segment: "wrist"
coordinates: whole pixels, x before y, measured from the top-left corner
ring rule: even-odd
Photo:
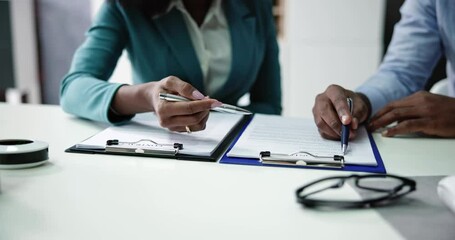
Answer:
[[[358,92],[356,92],[357,96],[359,96],[359,97],[363,103],[366,109],[363,111],[366,112],[366,118],[361,122],[359,123],[362,123],[368,120],[371,116],[372,111],[372,107],[369,99],[365,94]]]
[[[115,112],[120,115],[129,115],[137,113],[150,111],[147,101],[145,101],[141,92],[141,85],[122,85],[118,90],[115,95],[111,105],[111,109]]]
[[[155,110],[155,98],[154,98],[156,86],[156,82],[151,82],[143,84],[137,85],[137,92],[136,94],[138,99],[136,100],[142,103],[144,109],[147,109],[144,111],[150,112],[154,112]],[[158,93],[156,93],[156,96],[158,96]]]
[[[122,106],[125,101],[124,97],[125,95],[125,88],[129,87],[127,86],[129,85],[121,85],[117,90],[111,102],[110,107],[109,109],[111,113],[113,113],[118,116],[122,115],[126,115],[122,110],[123,106]]]

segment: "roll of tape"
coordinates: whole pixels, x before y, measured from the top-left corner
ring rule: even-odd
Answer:
[[[0,140],[0,169],[10,169],[27,168],[37,166],[45,163],[48,159],[48,144],[44,142],[40,141],[27,140],[23,139],[6,139],[4,140]]]

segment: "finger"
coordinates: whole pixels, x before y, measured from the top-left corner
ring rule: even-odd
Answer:
[[[419,110],[414,107],[403,107],[399,108],[389,108],[387,112],[384,112],[381,116],[377,116],[373,118],[370,122],[369,127],[371,131],[374,131],[379,128],[384,127],[394,122],[408,119],[417,118],[419,115],[418,111]]]
[[[181,127],[183,126],[179,126],[177,127],[173,127],[167,128],[171,131],[177,132],[188,133],[195,132],[203,130],[204,129],[199,129],[193,126],[185,126]],[[186,127],[191,131],[188,132],[186,128]]]
[[[340,138],[340,131],[335,132],[324,120],[321,119],[315,122],[318,128],[318,130],[320,134],[323,138],[334,140],[339,140]]]
[[[187,102],[171,102],[163,101],[158,110],[158,115],[165,117],[167,116],[186,115],[190,115],[201,112],[210,110],[215,107],[219,107],[223,104],[215,99],[210,99],[206,98],[206,99]]]
[[[354,117],[353,118],[351,122],[351,129],[356,130],[357,130],[359,126],[359,122],[358,118]]]
[[[410,108],[415,106],[418,105],[417,102],[422,94],[414,94],[412,95],[407,97],[396,101],[391,102],[381,109],[372,117],[371,121],[373,121],[378,118],[381,118],[383,115],[387,114],[395,109],[400,108]]]
[[[358,123],[358,119],[354,117],[353,118],[351,122],[350,128],[350,132],[349,139],[355,139],[357,135]]]
[[[321,136],[322,137],[326,139],[333,140],[340,140],[340,136],[332,131],[329,131],[327,132],[322,129],[318,129],[318,131]]]
[[[421,119],[411,119],[403,121],[399,123],[395,126],[388,129],[382,132],[382,135],[386,137],[391,137],[397,135],[409,134],[412,133],[421,132],[425,133],[425,126],[427,125],[428,119],[424,119],[420,118]]]
[[[318,127],[319,131],[324,138],[335,139],[339,139],[340,135],[341,128],[341,124],[338,115],[334,109],[332,104],[326,95],[323,93],[317,96],[315,102],[313,109],[313,114],[315,123]]]
[[[203,117],[201,121],[197,124],[195,125],[191,125],[191,129],[196,129],[193,131],[198,131],[205,130],[206,126],[206,123],[208,119],[210,114],[209,113],[204,117]]]
[[[203,112],[199,114],[198,114],[197,118],[192,119],[194,121],[190,121],[191,119],[190,117],[190,120],[187,122],[192,122],[187,125],[191,127],[191,129],[195,129],[192,131],[197,131],[204,130],[206,125],[206,122],[209,116],[210,111],[205,111],[207,112]]]
[[[352,119],[352,117],[347,101],[347,96],[344,89],[338,86],[334,85],[327,87],[326,93],[327,95],[333,105],[333,107],[342,123],[346,125],[351,123]]]
[[[357,136],[357,131],[353,129],[350,129],[350,134],[349,139],[352,140],[356,138]]]
[[[175,126],[173,127],[168,127],[169,130],[175,132],[187,132],[187,131],[185,126],[181,127],[183,126]],[[193,130],[191,129],[190,129],[191,131]]]
[[[195,100],[203,99],[204,95],[190,84],[186,82],[185,82],[178,78],[173,76],[171,76],[162,80],[163,87],[164,89],[173,93],[177,93],[177,94],[190,99]]]
[[[331,128],[327,128],[320,129],[322,128],[318,129],[318,130],[321,136],[326,139],[335,140],[340,140],[340,134],[333,132]],[[357,131],[353,129],[350,129],[350,133],[349,138],[351,140],[355,139],[357,135]]]
[[[359,123],[358,118],[356,118],[354,117],[351,123],[350,134],[349,139],[351,139],[351,140],[356,138],[357,134],[357,130],[359,126]]]
[[[185,132],[187,133],[196,132],[196,130],[194,130],[190,127],[188,126],[188,127],[190,131],[188,132],[186,128],[187,126],[178,126],[176,127],[171,127],[167,128],[171,131],[176,132],[183,132],[181,133]]]
[[[186,115],[174,116],[167,119],[163,124],[168,128],[185,128],[185,126],[191,126],[191,131],[195,131],[202,130],[204,126],[205,128],[205,123],[204,118],[206,121],[208,114],[209,116],[209,111],[203,111],[205,112],[201,112],[194,114],[190,115]]]
[[[394,109],[394,107],[389,104],[387,105],[381,109],[373,116],[372,117],[370,120],[370,125],[371,127],[371,123],[377,120],[378,119],[382,118],[382,116],[388,113]]]

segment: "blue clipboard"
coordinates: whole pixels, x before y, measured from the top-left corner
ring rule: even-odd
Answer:
[[[249,158],[228,157],[227,153],[231,150],[252,120],[252,117],[243,127],[238,134],[233,142],[218,163],[227,164],[234,164],[243,165],[258,166],[275,167],[298,168],[316,169],[327,170],[345,171],[362,172],[377,173],[381,173],[385,174],[386,170],[383,162],[375,142],[370,132],[368,135],[373,152],[377,162],[377,166],[371,166],[351,165],[347,164],[342,168],[330,168],[308,167],[302,166],[274,165],[262,164],[259,159]]]

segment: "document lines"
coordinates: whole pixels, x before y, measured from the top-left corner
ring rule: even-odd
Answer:
[[[346,156],[342,154],[340,141],[335,141],[324,139],[319,135],[317,128],[312,119],[292,118],[268,115],[256,114],[253,119],[245,129],[242,134],[228,151],[226,155],[220,160],[220,163],[254,165],[267,165],[295,167],[337,168],[343,170],[385,173],[385,169],[381,158],[373,138],[363,127],[358,130],[356,139],[350,142]]]
[[[291,118],[287,118],[276,116],[257,114],[243,133],[233,148],[228,153],[228,157],[235,157],[252,158],[259,157],[260,151],[269,151],[273,153],[290,154],[297,152],[304,151],[317,156],[326,156],[343,155],[341,149],[340,141],[336,141],[324,139],[319,135],[317,128],[312,119]],[[369,140],[365,129],[361,128],[358,132],[356,139],[350,143],[349,148],[345,157],[346,164],[374,166],[378,164],[371,149]]]

